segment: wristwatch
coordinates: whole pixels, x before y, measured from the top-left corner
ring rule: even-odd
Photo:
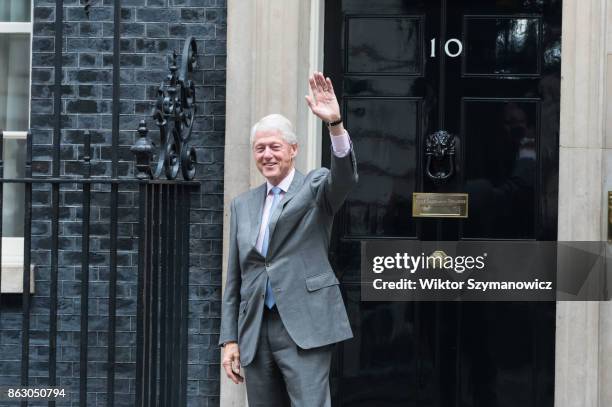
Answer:
[[[332,127],[338,125],[343,121],[341,117],[339,119],[333,122],[328,123],[328,127]]]

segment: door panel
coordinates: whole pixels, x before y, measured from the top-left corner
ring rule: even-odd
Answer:
[[[436,303],[360,302],[360,242],[367,239],[406,239],[429,240],[498,239],[556,240],[561,16],[560,0],[382,0],[342,0],[326,2],[325,72],[333,79],[358,161],[360,182],[336,217],[329,256],[340,279],[355,337],[337,346],[332,369],[332,389],[334,406],[437,406],[442,407],[553,406],[555,304],[503,303]],[[468,192],[471,210],[467,220],[412,218],[412,192]],[[428,134],[444,129],[456,136],[457,161],[454,176],[447,182],[430,180],[424,170],[424,141]],[[445,44],[449,40],[448,52],[457,52],[457,41],[464,49],[459,57],[445,56]],[[329,138],[324,136],[324,152],[329,151]],[[323,153],[323,164],[329,166],[329,157]]]
[[[418,150],[417,142],[420,131],[421,113],[421,100],[417,98],[363,98],[345,97],[345,120],[351,127],[351,131],[360,135],[353,140],[355,152],[360,158],[359,167],[360,183],[353,192],[351,200],[347,204],[344,211],[346,218],[343,238],[366,238],[372,236],[389,237],[393,236],[416,238],[416,226],[410,215],[411,195],[416,189]]]
[[[491,238],[512,239],[535,239],[535,190],[537,178],[536,151],[539,132],[538,114],[540,105],[539,100],[521,99],[504,99],[462,98],[462,114],[464,149],[464,157],[466,180],[464,187],[470,198],[470,210],[474,215],[464,221],[463,237],[481,239]]]
[[[347,16],[346,21],[347,50],[346,57],[346,74],[369,74],[373,75],[396,74],[422,76],[423,72],[423,49],[422,30],[424,22],[422,16],[379,16],[375,15],[367,16]]]
[[[475,15],[463,17],[463,35],[465,47],[465,53],[463,57],[463,76],[482,76],[499,77],[509,75],[516,76],[539,76],[541,69],[539,48],[541,43],[540,32],[540,19],[536,17],[489,16]]]

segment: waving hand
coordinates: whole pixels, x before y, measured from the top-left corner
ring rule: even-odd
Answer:
[[[314,72],[312,76],[309,79],[311,95],[306,95],[305,97],[309,107],[315,115],[325,122],[329,123],[337,121],[341,118],[339,105],[335,94],[331,80],[329,78],[325,78],[321,72]]]

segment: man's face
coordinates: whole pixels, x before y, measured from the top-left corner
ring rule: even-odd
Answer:
[[[272,130],[262,130],[255,133],[253,148],[254,159],[258,169],[269,182],[274,185],[278,185],[288,174],[293,166],[293,159],[297,153],[297,144],[292,145],[285,141],[280,130],[274,129]]]

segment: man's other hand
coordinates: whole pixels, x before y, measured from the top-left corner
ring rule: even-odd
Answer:
[[[240,356],[238,344],[235,342],[227,342],[223,348],[222,364],[225,370],[227,377],[237,384],[241,383],[245,380],[241,375]]]

